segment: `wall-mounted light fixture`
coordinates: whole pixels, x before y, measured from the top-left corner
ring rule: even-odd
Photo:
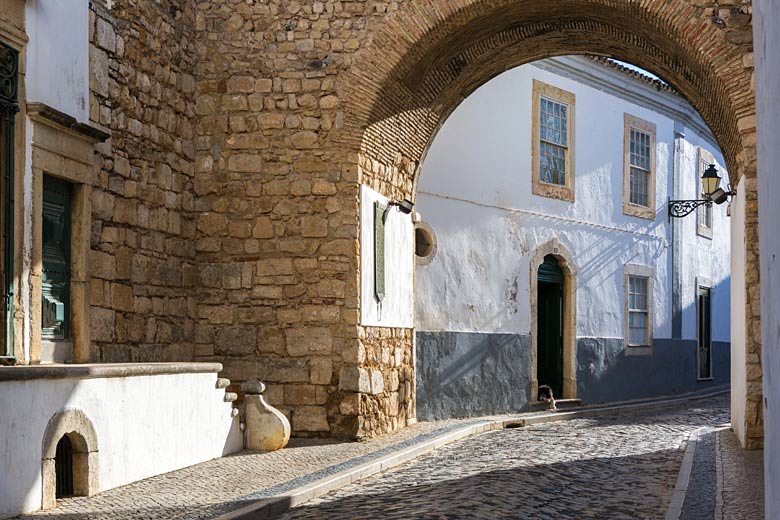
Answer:
[[[684,217],[691,213],[697,208],[702,205],[711,206],[713,202],[717,204],[721,204],[737,193],[729,188],[729,192],[719,187],[721,179],[714,164],[710,164],[702,175],[703,199],[685,200],[668,200],[668,221],[673,217],[678,218]]]
[[[383,223],[385,223],[388,217],[389,212],[392,207],[396,207],[401,213],[406,214],[411,214],[415,204],[407,199],[405,199],[401,201],[390,201],[387,205],[382,216]]]

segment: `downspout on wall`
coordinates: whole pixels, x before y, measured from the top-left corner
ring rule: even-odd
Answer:
[[[673,218],[669,227],[671,250],[672,274],[671,278],[672,288],[672,339],[682,339],[683,311],[682,294],[683,290],[682,283],[682,220]],[[680,122],[675,120],[674,128],[673,175],[672,184],[673,188],[672,199],[681,199],[681,188],[682,148],[685,137],[685,126]]]

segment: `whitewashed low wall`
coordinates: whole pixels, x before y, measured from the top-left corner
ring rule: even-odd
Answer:
[[[161,363],[141,365],[80,365],[13,367],[0,368],[0,518],[40,509],[42,505],[42,453],[47,426],[52,418],[66,410],[80,410],[92,424],[96,435],[98,468],[97,491],[102,491],[215,458],[243,449],[238,417],[232,417],[232,405],[224,401],[225,390],[216,388],[218,364],[194,363]]]

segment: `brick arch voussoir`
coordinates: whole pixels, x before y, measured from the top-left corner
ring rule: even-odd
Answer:
[[[594,53],[629,61],[662,77],[690,101],[710,126],[724,153],[733,185],[743,175],[755,175],[755,107],[749,67],[744,66],[750,47],[729,42],[722,31],[706,17],[703,9],[683,0],[643,3],[612,0],[457,0],[449,2],[410,3],[376,30],[370,44],[359,53],[344,85],[350,104],[343,139],[360,152],[361,181],[391,197],[413,196],[420,164],[437,129],[462,100],[482,84],[503,71],[534,60],[558,55]]]

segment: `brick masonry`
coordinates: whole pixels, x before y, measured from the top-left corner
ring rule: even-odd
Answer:
[[[362,327],[359,323],[359,185],[365,184],[391,198],[414,197],[419,165],[438,126],[467,94],[506,68],[553,55],[598,52],[631,62],[660,75],[688,98],[712,128],[724,152],[733,181],[756,175],[751,10],[750,1],[666,0],[542,0],[354,1],[120,0],[109,10],[93,7],[93,92],[90,117],[113,131],[112,141],[103,146],[99,185],[93,194],[92,266],[93,356],[101,360],[220,360],[232,381],[259,378],[268,383],[267,398],[290,417],[295,434],[367,437],[402,427],[415,415],[411,330]],[[755,181],[748,182],[748,337],[752,438],[759,444],[761,425],[758,251]]]

